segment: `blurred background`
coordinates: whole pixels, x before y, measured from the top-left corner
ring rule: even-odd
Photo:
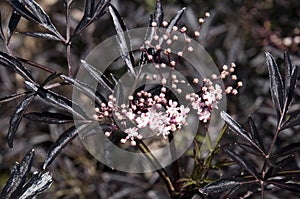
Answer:
[[[277,59],[278,63],[282,63],[283,51],[289,52],[293,64],[300,66],[300,0],[266,0],[256,1],[234,0],[217,0],[213,1],[193,0],[162,0],[164,8],[165,20],[169,20],[181,7],[187,7],[186,11],[178,26],[186,26],[191,33],[198,28],[198,18],[203,17],[206,12],[210,12],[211,16],[200,29],[199,43],[203,45],[218,66],[235,62],[238,67],[237,72],[238,78],[242,80],[244,85],[240,90],[238,96],[228,97],[227,111],[242,124],[246,123],[248,115],[252,115],[264,139],[264,143],[270,143],[275,123],[275,114],[270,96],[268,74],[265,62],[265,51],[269,51]],[[79,139],[75,139],[56,159],[50,168],[54,175],[54,182],[50,189],[38,197],[41,198],[107,198],[111,199],[122,198],[169,198],[164,187],[156,173],[146,173],[141,175],[129,174],[111,170],[95,160],[84,148]],[[36,124],[23,119],[14,142],[14,148],[10,150],[7,144],[6,136],[10,118],[16,106],[16,101],[0,104],[0,190],[4,187],[14,161],[20,161],[26,152],[32,148],[36,149],[36,156],[33,169],[39,169],[49,147],[68,126],[58,125]],[[56,71],[66,73],[67,69],[65,50],[64,46],[60,43],[33,38],[18,34],[14,34],[11,41],[11,47],[18,56],[48,66]],[[110,16],[106,14],[90,27],[73,42],[72,51],[72,63],[75,67],[79,67],[80,60],[86,56],[90,50],[102,41],[115,33]],[[112,0],[112,4],[116,6],[129,29],[147,26],[150,13],[154,10],[155,0]],[[24,90],[24,85],[21,78],[3,67],[0,67],[0,97]],[[65,11],[62,0],[39,0],[38,2],[49,15],[60,31],[64,33]],[[83,1],[75,1],[71,11],[72,16],[71,27],[75,28],[83,13]],[[5,1],[1,1],[0,6],[2,26],[5,32],[12,11],[10,7]],[[300,141],[299,129],[292,129],[285,132],[279,139],[281,144],[288,143],[292,141]],[[20,32],[32,31],[41,29],[37,25],[22,19],[16,30]],[[37,99],[33,106],[29,107],[31,111],[44,111],[52,109],[41,100]],[[299,99],[300,95],[299,82],[291,111],[300,111]],[[36,78],[42,81],[45,77],[45,73],[33,67],[28,67]],[[70,96],[70,92],[66,90],[60,90],[65,96]],[[300,167],[299,152],[296,156],[297,163]],[[3,44],[0,44],[1,50],[6,51]]]

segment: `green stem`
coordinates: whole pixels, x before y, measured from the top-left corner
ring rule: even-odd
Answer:
[[[156,168],[160,168],[155,171],[159,174],[160,177],[166,185],[169,193],[173,197],[176,195],[174,185],[167,173],[162,167],[158,161],[149,149],[144,143],[143,141],[137,139],[135,140],[139,149],[149,160],[153,165]]]

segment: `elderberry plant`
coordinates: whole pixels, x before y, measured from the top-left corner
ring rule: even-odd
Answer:
[[[277,188],[299,193],[299,168],[284,169],[289,160],[294,158],[293,154],[299,151],[299,142],[284,146],[277,144],[278,135],[285,129],[299,125],[299,114],[291,114],[289,110],[298,74],[297,67],[292,65],[287,54],[285,54],[285,74],[283,78],[273,57],[266,53],[271,83],[271,92],[278,119],[273,139],[269,147],[260,139],[260,135],[251,117],[249,117],[249,132],[244,129],[225,112],[221,112],[221,116],[227,124],[218,135],[217,141],[212,143],[208,130],[213,114],[227,94],[238,95],[238,90],[243,84],[234,73],[236,69],[236,64],[224,65],[220,73],[214,73],[209,76],[200,76],[203,74],[189,74],[188,65],[183,59],[195,50],[188,35],[189,30],[184,26],[178,26],[185,9],[181,9],[168,23],[165,19],[161,1],[157,0],[154,14],[150,16],[150,20],[142,44],[136,53],[131,50],[132,39],[117,9],[107,0],[85,0],[84,16],[72,29],[70,13],[74,0],[64,1],[66,17],[65,34],[60,31],[40,5],[33,0],[6,0],[14,10],[8,24],[6,35],[0,23],[0,36],[8,52],[0,52],[0,64],[8,69],[12,69],[23,78],[26,91],[1,98],[0,104],[20,98],[25,97],[17,107],[11,118],[7,136],[9,147],[13,148],[13,141],[20,123],[23,118],[36,122],[51,124],[70,124],[69,129],[62,133],[49,149],[41,168],[28,177],[33,159],[34,151],[28,152],[22,161],[14,165],[9,178],[1,194],[1,198],[32,198],[52,185],[52,176],[47,169],[67,144],[81,133],[85,138],[95,133],[92,129],[96,126],[102,129],[104,136],[111,142],[105,145],[105,158],[111,162],[111,146],[116,145],[124,150],[140,151],[153,166],[166,186],[171,198],[190,198],[196,195],[202,198],[246,198],[259,193],[263,199],[266,191],[271,191]],[[77,69],[72,61],[72,43],[94,22],[106,14],[110,15],[115,29],[118,47],[117,51],[125,66],[115,72],[113,67],[102,71],[82,59],[82,68],[99,84],[94,87],[83,81],[76,74]],[[46,32],[22,32],[23,35],[56,41],[62,43],[65,49],[68,72],[56,71],[51,68],[17,56],[10,44],[11,39],[21,18],[24,18],[43,27]],[[165,168],[155,155],[153,145],[161,147],[170,144],[170,152],[172,156],[178,146],[172,142],[178,134],[185,134],[189,119],[194,116],[200,125],[192,146],[194,165],[191,173],[182,173],[177,159],[172,162],[172,173]],[[93,114],[87,113],[73,96],[72,100],[54,90],[67,85],[71,86],[84,96],[84,100],[94,101]],[[58,108],[58,112],[47,111],[26,113],[29,106],[33,106],[37,97],[41,98],[48,106]],[[226,173],[224,169],[233,164],[239,165],[242,170],[240,175],[223,178]],[[51,74],[43,81],[38,81],[27,66],[45,71]],[[235,133],[242,140],[235,143],[222,143],[228,129]],[[128,71],[131,85],[127,86],[121,82],[122,71]],[[217,162],[216,157],[223,152],[234,161]],[[210,14],[206,12],[205,17],[198,20],[200,26]],[[210,150],[202,155],[201,148],[205,145]],[[192,32],[192,37],[196,38],[200,35],[199,30]],[[230,79],[230,84],[223,87],[222,80]],[[243,156],[238,153],[242,150],[253,156]],[[148,141],[149,131],[156,138]],[[185,74],[181,77],[176,71],[180,71]]]

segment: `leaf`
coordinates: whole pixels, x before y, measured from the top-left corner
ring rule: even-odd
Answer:
[[[177,25],[178,22],[182,16],[186,8],[185,7],[180,10],[176,12],[178,13],[172,18],[168,24],[167,28],[166,29],[166,34],[170,34],[172,31],[173,27]],[[163,45],[162,44],[164,40],[162,36],[159,41],[159,45]]]
[[[79,132],[80,132],[88,126],[91,124],[89,123],[85,124],[83,124],[80,126],[76,128],[75,126],[72,127],[67,130],[61,135],[59,137],[56,141],[50,148],[48,152],[42,168],[45,170],[52,162],[62,149],[72,140],[77,136]]]
[[[111,0],[100,0],[95,7],[94,14],[92,22],[93,20],[93,22],[102,16],[105,12],[104,13],[106,6],[107,8],[110,4]]]
[[[257,128],[251,116],[248,117],[248,122],[250,133],[251,138],[261,150],[263,153],[264,151],[264,147],[260,139]]]
[[[234,178],[223,178],[225,179],[220,179],[208,184],[202,188],[199,189],[199,192],[206,195],[211,194],[217,193],[224,192],[226,191],[234,188],[241,185],[241,183],[238,179]]]
[[[255,169],[252,163],[248,162],[245,158],[238,154],[226,147],[223,147],[222,150],[233,160],[241,167],[245,169],[245,170],[257,179],[259,179],[259,175]]]
[[[30,150],[25,156],[21,162],[22,163],[17,163],[14,165],[9,178],[5,186],[2,191],[1,196],[1,198],[15,198],[10,196],[16,193],[13,192],[17,191],[17,193],[22,185],[23,185],[30,170],[32,165],[32,161],[34,156],[34,150]]]
[[[75,29],[73,35],[75,35],[79,33],[92,19],[93,16],[94,6],[95,1],[93,0],[85,0],[85,9],[84,14],[82,18]]]
[[[282,130],[293,127],[298,126],[300,125],[300,114],[299,112],[295,112],[297,113],[292,114],[287,121],[282,124],[281,129]]]
[[[246,144],[241,143],[237,143],[237,145],[241,147],[243,149],[249,153],[253,154],[257,156],[265,157],[265,155],[260,152],[262,151],[256,150],[258,149],[253,147],[253,146]]]
[[[300,142],[296,142],[298,143],[293,143],[286,146],[278,150],[275,154],[271,155],[271,158],[276,158],[285,156],[289,155],[293,155],[295,153],[300,151]]]
[[[36,23],[39,23],[39,19],[34,15],[22,4],[20,0],[7,0],[7,1],[13,8],[15,10],[22,16],[28,20]]]
[[[157,23],[158,27],[159,26],[162,24],[164,16],[162,5],[160,0],[156,0],[155,10],[154,15],[153,21]]]
[[[13,95],[6,96],[2,98],[0,98],[0,104],[11,101],[18,98],[23,96],[25,95],[32,94],[32,92],[30,91],[26,91],[26,92],[11,94]]]
[[[83,22],[84,16],[82,19],[76,27],[71,39],[72,39],[77,36],[86,28],[93,22],[95,21],[105,14],[105,9],[109,4],[111,0],[100,0],[96,5],[94,10],[93,11],[93,15],[91,19],[89,20],[84,20]],[[86,3],[88,3],[87,1]]]
[[[300,193],[300,185],[299,183],[291,182],[287,182],[283,183],[283,182],[272,181],[268,181],[269,184],[273,184],[273,185],[278,187],[279,188],[288,190],[288,191]]]
[[[57,37],[62,38],[63,38],[61,34],[59,33],[51,21],[49,17],[46,13],[40,6],[41,5],[37,4],[34,0],[20,0],[34,15],[38,20],[42,26],[48,30],[56,35]],[[65,39],[61,39],[63,40]]]
[[[78,104],[69,100],[69,99],[54,92],[40,87],[27,81],[25,81],[25,85],[29,87],[28,88],[35,92],[42,98],[46,101],[73,114],[82,119],[88,118],[87,117],[85,113]]]
[[[116,8],[111,5],[109,7],[109,11],[112,17],[115,29],[117,33],[117,40],[120,53],[122,58],[126,65],[128,69],[131,74],[135,75],[135,72],[133,67],[134,63],[133,53],[131,50],[130,43],[130,39],[128,34],[127,31],[126,33],[127,29],[121,17],[116,9]]]
[[[2,21],[1,12],[0,13],[0,39],[4,41],[6,40],[4,34],[2,25]]]
[[[292,99],[294,92],[295,87],[296,85],[298,73],[298,69],[297,66],[293,66],[292,64],[289,56],[288,53],[284,53],[285,72],[285,88],[286,106],[286,112],[288,108]]]
[[[29,120],[40,122],[44,122],[50,124],[60,124],[71,123],[74,121],[72,116],[67,115],[58,113],[46,112],[38,113],[40,112],[32,112],[30,113],[24,114],[23,118],[24,117]]]
[[[106,100],[95,88],[93,88],[87,84],[84,83],[80,81],[64,75],[61,75],[61,78],[65,80],[67,82],[73,85],[80,91],[85,94],[91,99],[95,100],[95,101],[98,105],[102,105],[100,104],[107,101]]]
[[[18,73],[20,75],[26,80],[31,81],[29,82],[34,82],[34,80],[30,73],[26,68],[27,67],[23,66],[21,62],[16,59],[5,53],[0,51],[0,64],[9,69],[11,69]]]
[[[258,148],[260,148],[256,146],[256,145],[251,139],[248,135],[246,131],[241,127],[239,123],[238,123],[229,115],[225,112],[223,111],[222,110],[220,114],[222,118],[225,122],[226,122],[231,130],[241,136],[245,139],[250,143],[253,145],[254,145]]]
[[[13,140],[19,125],[23,116],[23,115],[27,109],[29,105],[35,97],[35,95],[28,95],[17,107],[10,120],[9,124],[9,128],[7,136],[8,142],[9,147],[12,148],[13,146]]]
[[[28,199],[32,198],[50,187],[53,181],[52,179],[52,175],[48,172],[43,173],[37,172],[33,174],[33,175],[25,186],[22,190],[20,194],[19,199]]]
[[[40,85],[40,87],[45,87],[45,85],[46,85],[53,80],[59,77],[60,77],[61,73],[57,73],[55,72],[53,73],[48,76],[47,77]]]
[[[279,71],[279,69],[274,59],[270,53],[268,52],[266,52],[266,59],[269,73],[270,83],[270,87],[272,99],[278,116],[279,117],[281,116],[283,109],[284,92],[284,88],[281,75]]]
[[[38,38],[52,40],[57,41],[61,41],[61,39],[56,36],[52,34],[47,33],[35,32],[18,32],[18,33],[28,36]]]
[[[10,40],[12,35],[13,35],[14,31],[16,28],[18,23],[19,23],[21,16],[17,11],[13,11],[13,12],[10,18],[7,32],[7,42],[8,44]]]
[[[82,66],[89,72],[91,76],[99,82],[103,87],[107,89],[112,93],[113,91],[113,85],[109,79],[103,74],[98,70],[83,60],[81,60]]]

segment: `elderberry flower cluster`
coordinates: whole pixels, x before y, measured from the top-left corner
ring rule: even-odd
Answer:
[[[138,74],[140,75],[143,67],[153,67],[157,73],[153,74],[146,74],[146,80],[150,80],[157,83],[159,92],[155,92],[148,90],[141,90],[130,95],[127,103],[119,103],[117,99],[112,95],[110,95],[107,103],[103,103],[95,109],[96,112],[95,119],[111,123],[113,128],[109,131],[104,132],[106,136],[110,136],[116,130],[122,130],[125,136],[120,140],[124,145],[128,140],[132,146],[136,145],[136,139],[140,139],[144,138],[143,132],[148,131],[152,131],[155,135],[160,136],[166,139],[170,133],[174,133],[178,130],[187,125],[188,117],[192,109],[196,111],[199,121],[205,123],[210,121],[213,109],[218,109],[218,105],[224,94],[230,94],[237,95],[239,86],[242,86],[242,82],[237,82],[236,87],[229,86],[224,89],[218,84],[214,82],[219,79],[222,80],[231,76],[231,81],[237,81],[237,76],[232,73],[235,71],[235,64],[231,64],[230,67],[224,64],[220,75],[213,74],[211,79],[205,78],[202,80],[195,78],[190,83],[185,80],[179,78],[175,73],[182,57],[187,53],[192,53],[194,49],[190,44],[191,40],[186,34],[187,30],[184,26],[180,28],[173,26],[171,32],[162,32],[157,26],[156,22],[152,22],[151,27],[151,31],[152,37],[145,41],[141,49],[142,54],[141,59],[141,69]],[[171,95],[181,94],[184,90],[183,85],[193,88],[194,92],[185,94],[185,102],[179,101]],[[162,24],[164,28],[169,25],[165,20]],[[199,31],[194,32],[194,37],[199,37]],[[205,19],[199,18],[199,24],[203,23]],[[209,12],[204,15],[209,18]],[[175,43],[182,42],[181,37],[185,43]],[[177,45],[176,49],[172,48]],[[181,49],[177,48],[181,45]]]

